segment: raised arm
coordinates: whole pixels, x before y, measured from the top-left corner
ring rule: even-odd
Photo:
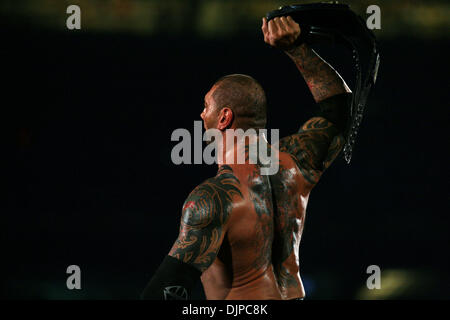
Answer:
[[[141,297],[145,299],[165,300],[190,299],[192,289],[202,273],[212,264],[216,257],[224,237],[231,208],[232,198],[236,196],[242,196],[239,187],[239,180],[232,174],[232,170],[226,167],[221,170],[219,175],[206,181],[194,189],[186,200],[183,206],[179,235],[172,248],[145,289]]]
[[[299,25],[290,17],[273,18],[269,23],[264,17],[262,28],[265,42],[272,46],[283,50],[293,60],[309,88],[318,106],[318,116],[310,119],[302,125],[298,133],[287,137],[280,140],[280,151],[290,153],[293,157],[306,180],[313,186],[317,183],[321,175],[331,164],[341,150],[344,144],[344,134],[348,118],[348,108],[351,96],[351,91],[338,73],[326,62],[310,48],[305,44],[296,45],[296,41],[301,32]]]
[[[294,61],[306,82],[311,92],[316,103],[322,102],[326,99],[339,94],[347,93],[351,93],[351,91],[345,82],[334,68],[325,61],[312,49],[304,43],[286,51],[289,57]]]

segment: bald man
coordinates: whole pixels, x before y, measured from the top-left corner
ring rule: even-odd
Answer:
[[[142,294],[143,299],[189,299],[196,280],[201,279],[207,299],[302,299],[305,295],[300,275],[299,247],[305,220],[306,209],[310,193],[322,175],[341,151],[348,119],[348,111],[351,91],[336,71],[305,44],[298,44],[297,40],[301,32],[299,25],[290,17],[280,17],[267,22],[263,17],[262,30],[265,42],[284,51],[293,61],[305,80],[318,106],[318,115],[305,122],[297,133],[281,139],[278,146],[268,146],[273,152],[277,147],[279,171],[272,175],[261,175],[261,164],[244,163],[237,165],[229,155],[240,151],[248,153],[249,146],[264,138],[258,135],[252,136],[242,145],[223,146],[224,156],[216,176],[208,179],[195,188],[187,198],[183,206],[179,235],[172,248]],[[205,96],[205,105],[201,116],[205,129],[218,129],[223,136],[223,141],[229,139],[230,129],[263,129],[266,124],[266,99],[264,91],[258,82],[250,76],[236,74],[223,77],[216,82]]]

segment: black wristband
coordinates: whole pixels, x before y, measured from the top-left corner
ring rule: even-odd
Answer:
[[[201,275],[201,272],[192,266],[170,256],[166,256],[156,272],[146,287],[141,295],[141,299],[150,300],[186,300],[190,299],[192,290]]]
[[[335,125],[339,130],[345,134],[349,122],[350,116],[350,109],[352,93],[343,93],[331,97],[324,100],[318,103],[318,106],[320,110],[318,115],[326,119]]]

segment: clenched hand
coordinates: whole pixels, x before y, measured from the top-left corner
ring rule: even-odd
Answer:
[[[277,17],[267,22],[267,18],[263,18],[262,29],[264,36],[264,41],[273,47],[278,48],[284,50],[288,50],[292,49],[295,45],[295,41],[300,36],[301,30],[299,24],[294,21],[290,16],[285,17]]]

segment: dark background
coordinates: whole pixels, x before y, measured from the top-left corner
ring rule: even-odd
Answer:
[[[269,103],[268,128],[279,128],[282,136],[295,132],[314,112],[314,103],[302,78],[286,55],[264,45],[258,24],[253,31],[237,35],[206,39],[187,33],[177,34],[139,35],[126,33],[78,32],[42,28],[2,20],[2,118],[5,141],[1,154],[6,161],[2,171],[6,185],[1,211],[2,273],[2,299],[136,299],[177,237],[182,204],[191,190],[205,179],[215,174],[217,167],[204,165],[173,165],[170,159],[172,131],[177,128],[193,129],[194,120],[200,120],[204,95],[216,79],[225,74],[244,73],[254,76],[265,88]],[[351,165],[339,158],[311,194],[300,254],[302,275],[309,299],[342,299],[395,298],[434,299],[450,298],[448,231],[449,226],[447,157],[448,139],[448,62],[450,47],[447,39],[428,39],[406,35],[380,39],[381,61],[377,83],[370,97]],[[320,51],[353,86],[350,60],[338,48]],[[383,287],[378,296],[366,289],[366,268],[373,264],[381,266]],[[82,269],[82,291],[66,290],[66,268],[74,263]],[[202,298],[200,285],[195,297]]]

